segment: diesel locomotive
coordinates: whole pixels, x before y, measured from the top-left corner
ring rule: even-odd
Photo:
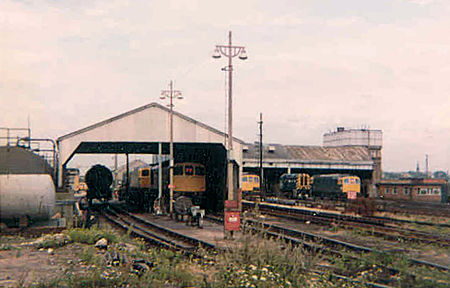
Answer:
[[[159,169],[158,165],[145,165],[137,168],[130,172],[130,178],[128,184],[128,189],[124,184],[119,190],[119,200],[125,201],[129,207],[135,210],[146,211],[152,211],[159,195]],[[184,196],[191,200],[193,205],[201,206],[205,199],[206,183],[206,171],[204,165],[197,163],[185,162],[187,163],[176,163],[173,168],[174,176],[173,182],[174,186],[173,189],[174,191],[173,198],[175,202],[179,197]],[[160,208],[166,209],[169,203],[169,170],[168,163],[164,162],[161,170],[162,190],[162,203],[165,207]]]
[[[261,196],[260,193],[261,193],[260,188],[260,178],[257,174],[246,173],[241,176],[241,181],[242,197],[248,199],[252,200]]]
[[[361,182],[359,177],[355,176],[340,174],[334,174],[316,175],[313,177],[304,173],[297,173],[293,174],[283,174],[280,178],[280,191],[282,196],[293,199],[331,199],[336,200],[351,199],[355,199],[360,195],[361,187]]]

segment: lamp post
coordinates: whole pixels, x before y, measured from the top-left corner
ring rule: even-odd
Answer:
[[[244,46],[232,46],[232,33],[233,32],[229,31],[229,45],[216,45],[215,48],[214,53],[212,57],[216,59],[221,58],[221,54],[228,58],[228,79],[229,77],[228,85],[229,83],[228,91],[229,89],[228,98],[228,167],[227,171],[228,181],[228,200],[234,200],[233,181],[233,164],[231,160],[233,159],[232,129],[232,71],[233,73],[232,58],[238,56],[242,60],[247,60],[247,55]]]
[[[161,93],[160,99],[164,99],[169,98],[169,105],[170,111],[169,116],[170,138],[170,162],[169,173],[170,177],[169,181],[170,181],[169,187],[170,191],[169,202],[169,212],[171,216],[173,213],[173,190],[174,188],[173,179],[174,157],[173,150],[173,99],[184,99],[181,95],[181,91],[177,90],[173,90],[173,81],[171,80],[169,84],[169,90],[162,90]],[[160,205],[161,208],[161,202]]]

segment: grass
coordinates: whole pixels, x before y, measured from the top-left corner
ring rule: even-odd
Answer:
[[[3,243],[5,244],[0,244],[0,251],[18,250],[19,248],[7,243]]]
[[[376,251],[362,256],[356,260],[350,259],[346,257],[335,257],[332,261],[333,266],[340,274],[349,275],[353,275],[355,279],[361,280],[363,282],[370,282],[376,279],[380,280],[384,280],[388,282],[390,286],[397,287],[448,287],[450,280],[450,274],[425,267],[421,267],[411,264],[406,255],[398,253],[389,253]],[[394,268],[400,272],[392,276],[391,272],[383,267]]]
[[[240,239],[236,249],[218,255],[216,267],[217,271],[216,275],[217,287],[304,287],[308,280],[308,271],[312,269],[319,260],[320,256],[314,256],[300,248],[292,247],[281,242],[281,241],[265,239],[261,234],[256,235],[248,233]]]
[[[215,288],[238,287],[363,287],[368,282],[381,279],[390,281],[388,285],[400,287],[446,287],[450,281],[449,276],[441,272],[414,266],[403,255],[378,252],[362,255],[357,261],[350,257],[333,257],[307,251],[301,248],[293,247],[277,239],[273,240],[264,238],[263,233],[254,234],[246,233],[235,241],[236,249],[213,254],[206,251],[200,251],[202,258],[186,257],[180,253],[149,246],[141,239],[132,239],[126,234],[119,236],[111,231],[94,229],[74,229],[66,232],[74,242],[82,243],[77,256],[87,267],[83,273],[73,271],[74,264],[61,275],[36,284],[34,287],[202,287]],[[102,253],[91,245],[104,236],[111,244],[107,249],[127,254],[129,264],[116,266],[108,266]],[[139,276],[130,272],[130,261],[139,258],[144,259],[154,264],[150,271]],[[393,277],[380,267],[380,265],[397,268],[401,272]],[[344,275],[360,282],[350,282],[333,278],[332,273]],[[334,269],[321,274],[316,273],[326,261]],[[417,275],[416,279],[410,277],[411,274]]]
[[[116,243],[119,238],[112,230],[103,230],[96,228],[87,229],[83,228],[77,228],[66,231],[67,234],[73,242],[83,243],[88,244],[93,244],[97,241],[102,238],[106,238],[108,241],[108,243]]]

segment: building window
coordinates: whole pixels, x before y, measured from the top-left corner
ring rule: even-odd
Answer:
[[[409,188],[406,188],[406,186],[403,190],[403,194],[406,195],[410,194],[409,193]]]
[[[433,192],[435,195],[439,195],[441,193],[441,189],[439,188],[434,188]]]
[[[426,195],[427,194],[427,190],[429,189],[426,188],[421,188],[420,191],[421,196],[422,195]]]
[[[385,188],[385,195],[388,195],[389,193],[389,188]]]
[[[397,188],[395,187],[394,186],[392,194],[396,195],[397,193]]]

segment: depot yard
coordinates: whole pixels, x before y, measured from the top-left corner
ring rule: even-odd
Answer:
[[[47,235],[45,241],[39,238],[28,239],[19,237],[7,236],[0,237],[0,286],[5,287],[231,287],[298,287],[314,283],[320,287],[330,285],[326,277],[305,272],[305,268],[314,267],[319,259],[298,249],[282,251],[276,242],[263,240],[250,243],[249,238],[245,238],[243,244],[237,251],[214,255],[204,254],[202,258],[190,258],[178,253],[146,245],[138,239],[131,239],[125,234],[120,235],[117,231],[93,229],[91,231],[82,229],[65,230],[62,234]],[[107,249],[94,247],[95,240],[101,237],[110,240]],[[280,268],[297,264],[293,271]],[[110,258],[114,254],[119,255],[116,260]],[[142,264],[136,268],[134,262]],[[293,260],[292,255],[297,256]]]
[[[391,244],[393,250],[386,252],[379,251],[367,254],[349,253],[345,257],[331,256],[325,253],[319,253],[289,244],[279,238],[270,240],[262,233],[238,233],[233,241],[232,249],[215,251],[200,249],[193,254],[187,254],[182,251],[171,251],[130,236],[132,232],[122,230],[102,219],[99,223],[100,228],[82,229],[72,229],[38,238],[25,238],[18,236],[1,236],[0,241],[0,286],[11,287],[337,287],[365,287],[370,284],[374,287],[430,287],[446,287],[450,281],[448,272],[408,264],[405,258],[410,254],[405,244]],[[311,230],[324,235],[341,237],[348,241],[357,241],[361,244],[371,242],[375,245],[388,245],[383,242],[362,233],[345,231],[338,228],[328,230],[307,224],[290,223],[295,227],[306,231]],[[447,265],[449,252],[447,248],[416,244],[411,250],[432,254],[427,260]],[[386,275],[385,267],[396,268],[394,275]],[[102,247],[97,241],[103,238],[108,242]],[[285,221],[284,225],[289,225],[289,221]]]

